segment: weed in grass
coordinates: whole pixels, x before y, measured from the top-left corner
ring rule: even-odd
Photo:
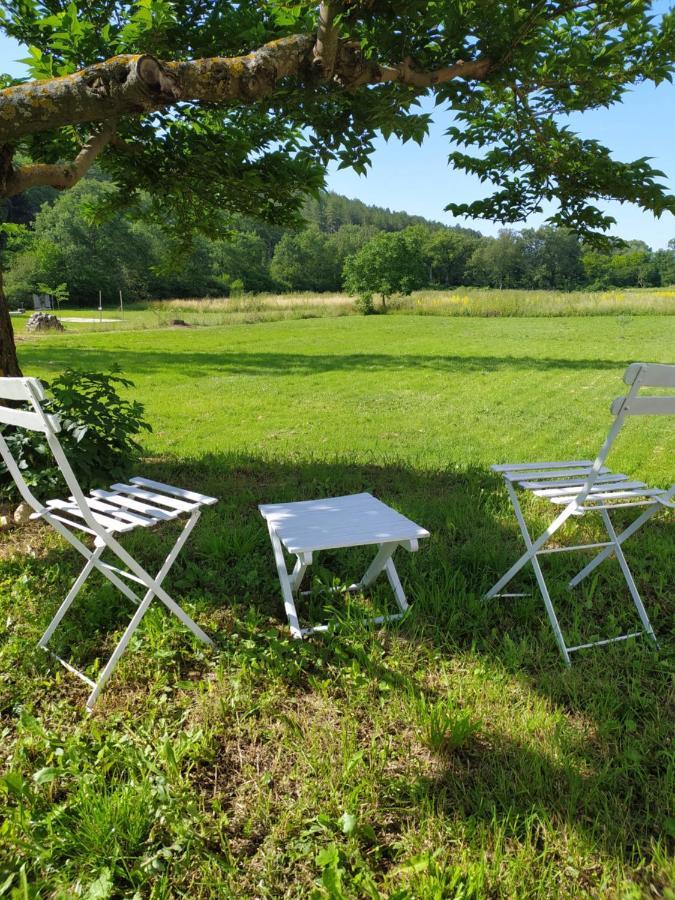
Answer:
[[[423,694],[418,697],[417,711],[424,736],[424,742],[433,752],[444,754],[463,749],[480,730],[480,722],[475,721],[470,711],[454,709],[451,702],[443,702],[429,703]]]

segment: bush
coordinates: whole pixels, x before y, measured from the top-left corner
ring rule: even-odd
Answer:
[[[365,315],[372,315],[377,313],[374,305],[372,294],[362,294],[354,301],[354,308],[356,312]]]
[[[123,399],[118,392],[119,388],[134,387],[133,383],[118,374],[119,368],[107,373],[94,373],[68,369],[50,383],[43,383],[53,396],[42,404],[46,412],[60,416],[61,428],[59,440],[78,480],[85,491],[94,486],[126,478],[142,450],[135,438],[143,431],[151,431],[151,427],[144,419],[144,406],[138,402]],[[12,428],[3,428],[3,435],[28,485],[40,492],[61,491],[62,480],[44,435]],[[9,473],[0,459],[0,496],[13,501],[18,499],[18,493]]]
[[[240,279],[236,279],[231,282],[230,287],[230,297],[241,297],[244,292],[244,282]]]

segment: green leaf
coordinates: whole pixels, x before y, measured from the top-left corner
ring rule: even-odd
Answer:
[[[114,884],[111,873],[108,868],[104,868],[96,880],[90,883],[84,895],[85,900],[106,900],[113,895]]]
[[[0,778],[0,786],[4,786],[6,788],[7,792],[16,796],[20,796],[24,794],[26,790],[27,784],[25,780],[21,774],[17,772],[9,772]]]
[[[34,782],[39,785],[47,784],[51,782],[56,778],[63,774],[61,769],[53,767],[45,767],[34,773],[33,778]]]
[[[332,843],[320,851],[315,857],[315,861],[320,867],[337,866],[339,859],[339,852],[337,846],[333,843]]]
[[[338,822],[344,834],[349,835],[353,834],[357,826],[357,817],[354,815],[346,812],[339,818]]]

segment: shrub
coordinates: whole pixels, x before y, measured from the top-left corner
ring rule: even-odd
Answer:
[[[376,313],[372,294],[366,294],[362,294],[354,301],[354,308],[356,312],[365,315],[372,315]]]
[[[144,407],[140,402],[122,399],[118,389],[133,387],[133,383],[119,374],[119,368],[103,374],[68,369],[50,383],[44,383],[52,396],[43,403],[45,411],[59,416],[61,422],[60,443],[84,491],[100,483],[125,479],[142,450],[135,438],[143,431],[151,431],[151,427],[144,419]],[[5,427],[3,435],[29,486],[41,492],[60,490],[61,476],[43,434]],[[19,494],[9,473],[0,459],[0,497],[16,500]]]

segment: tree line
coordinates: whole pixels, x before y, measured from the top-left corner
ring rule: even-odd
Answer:
[[[101,291],[104,302],[115,302],[121,289],[127,301],[168,298],[220,296],[244,292],[287,291],[337,292],[345,288],[349,267],[346,262],[383,234],[398,234],[405,239],[405,252],[401,254],[402,282],[411,288],[473,286],[500,288],[529,288],[570,290],[657,286],[675,283],[675,238],[666,250],[653,251],[639,239],[604,250],[585,245],[576,234],[551,226],[517,231],[505,229],[493,238],[468,228],[450,227],[416,216],[364,204],[333,193],[321,193],[304,204],[305,228],[293,230],[242,217],[230,219],[219,235],[197,237],[188,251],[153,218],[138,218],[132,221],[119,214],[96,218],[112,187],[104,180],[92,176],[62,195],[43,188],[6,201],[5,218],[24,225],[12,238],[5,257],[7,294],[13,306],[26,303],[39,286],[67,283],[71,302],[91,305]]]

